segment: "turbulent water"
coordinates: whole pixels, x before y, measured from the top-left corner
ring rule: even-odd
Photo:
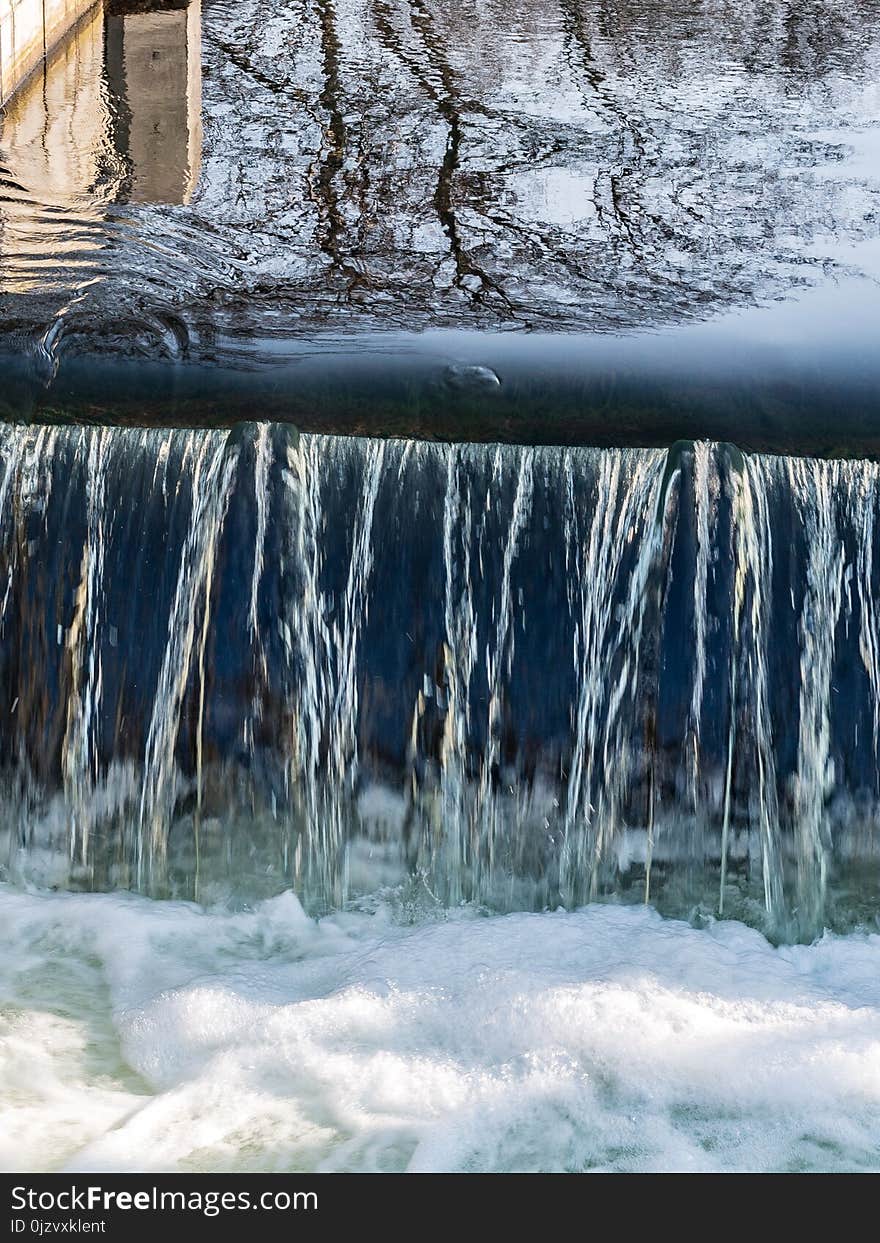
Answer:
[[[201,0],[193,0],[189,22],[177,7],[151,20],[156,57],[144,68],[140,19],[97,5],[71,45],[5,110],[0,137],[0,315],[4,336],[50,361],[86,347],[169,357],[254,357],[266,343],[325,328],[453,326],[609,330],[702,320],[713,311],[765,302],[862,270],[876,238],[877,148],[880,12],[875,2],[646,3],[642,0],[558,0],[553,4],[491,0]]]
[[[467,910],[444,921],[401,926],[387,906],[310,922],[290,893],[266,902],[250,913],[232,914],[127,896],[27,895],[0,888],[0,928],[6,950],[0,962],[0,1108],[4,1110],[0,1163],[6,1169],[335,1171],[877,1170],[880,1141],[880,937],[825,937],[815,945],[773,949],[759,933],[729,921],[698,931],[644,909],[592,907],[580,912],[479,918]]]
[[[2,441],[0,581],[5,863],[8,872],[75,886],[131,885],[151,892],[206,896],[233,889],[241,900],[293,884],[309,906],[324,910],[382,885],[414,884],[426,904],[477,901],[496,909],[537,909],[614,896],[657,903],[668,912],[737,914],[785,937],[876,918],[880,715],[880,645],[875,604],[880,558],[876,529],[880,468],[868,463],[744,456],[731,446],[686,443],[667,451],[458,446],[307,436],[281,425],[247,424],[230,433],[6,426]]]

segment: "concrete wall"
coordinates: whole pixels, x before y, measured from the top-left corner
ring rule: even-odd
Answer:
[[[83,15],[96,4],[96,0],[0,0],[0,105],[4,104]]]

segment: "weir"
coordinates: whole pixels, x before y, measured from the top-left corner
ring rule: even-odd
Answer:
[[[738,914],[781,936],[809,936],[825,923],[852,923],[876,908],[880,717],[878,476],[874,463],[747,454],[726,443],[680,442],[669,450],[454,445],[299,434],[289,425],[263,423],[208,431],[4,425],[0,445],[0,739],[5,870],[77,887],[136,886],[155,893],[272,892],[292,882],[315,910],[388,885],[410,884],[416,901],[477,901],[500,909],[571,905],[596,898],[649,901],[675,913]]]

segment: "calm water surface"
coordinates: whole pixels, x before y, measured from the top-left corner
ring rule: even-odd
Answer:
[[[5,110],[0,135],[0,340],[52,367],[63,354],[100,350],[148,356],[250,362],[310,333],[437,328],[628,331],[697,321],[786,299],[792,307],[808,289],[832,291],[825,321],[840,326],[839,282],[852,292],[851,324],[877,309],[880,152],[880,6],[873,0],[852,3],[685,4],[674,0],[524,0],[516,5],[478,0],[251,0],[193,3],[145,17],[98,4],[71,39]]]

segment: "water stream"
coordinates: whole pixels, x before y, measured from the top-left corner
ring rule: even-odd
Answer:
[[[598,897],[657,901],[664,910],[738,913],[786,935],[809,935],[827,920],[860,918],[874,909],[878,760],[876,491],[877,465],[739,454],[732,446],[682,442],[669,451],[524,448],[300,436],[289,426],[248,423],[229,432],[5,427],[2,432],[3,762],[6,869],[47,871],[57,883],[195,894],[219,883],[263,893],[293,882],[309,906],[333,907],[380,884],[415,878],[436,901],[476,900],[497,909],[573,906]]]

